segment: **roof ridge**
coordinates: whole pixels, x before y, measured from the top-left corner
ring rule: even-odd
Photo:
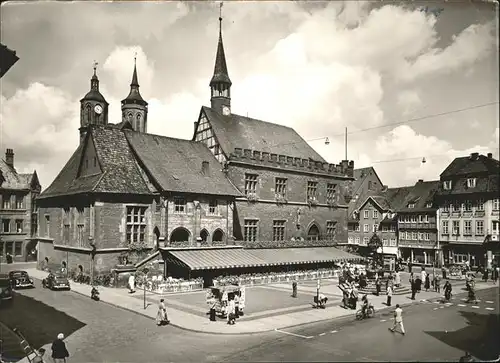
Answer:
[[[221,114],[219,115],[226,117],[236,116],[238,117],[245,118],[245,119],[259,122],[273,125],[277,125],[283,127],[285,127],[292,130],[296,132],[296,130],[292,127],[276,123],[259,119],[253,118],[254,117],[245,116],[232,112],[231,113],[231,114],[226,116]],[[208,109],[212,111],[213,112],[218,112],[207,106],[201,106]]]

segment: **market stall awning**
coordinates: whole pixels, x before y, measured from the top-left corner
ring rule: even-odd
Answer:
[[[346,252],[334,247],[313,247],[309,248],[288,248],[266,249],[217,248],[207,249],[188,249],[176,250],[164,249],[162,253],[166,262],[184,266],[192,270],[207,270],[241,268],[271,266],[314,263],[335,262],[346,260],[350,261],[363,259],[362,257]]]
[[[224,269],[250,267],[266,266],[268,264],[264,261],[242,249],[201,249],[199,250],[172,250],[166,251],[168,255],[173,256],[177,260],[186,265],[189,269],[194,270]]]
[[[362,257],[346,252],[334,247],[312,247],[310,248],[289,248],[267,249],[251,249],[247,250],[249,253],[271,265],[301,264],[310,263],[339,262],[337,261],[347,260],[349,261],[362,259]]]

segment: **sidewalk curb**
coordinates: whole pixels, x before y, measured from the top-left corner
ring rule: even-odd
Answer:
[[[265,330],[245,332],[209,332],[185,327],[171,322],[169,325],[185,331],[193,332],[198,334],[221,335],[253,335],[272,332],[276,330],[276,328],[270,328]],[[289,325],[278,328],[279,329],[286,329],[309,325],[329,321],[334,322],[347,323],[348,318],[355,318],[356,311],[352,311],[352,313],[331,318],[326,318],[318,320]],[[97,303],[103,303],[107,305],[145,317],[151,320],[155,321],[156,319],[144,313],[146,311],[140,311],[120,305],[116,303],[101,300]],[[376,314],[380,312],[382,316],[392,309],[394,309],[396,304],[391,305],[393,306],[385,306],[376,309]],[[423,303],[420,300],[400,303],[400,307],[406,307],[419,305]],[[90,299],[89,295],[79,291],[71,289],[70,291]],[[498,288],[498,285],[494,285],[490,286],[485,286],[476,290],[482,290],[489,289],[494,287]],[[436,296],[425,300],[432,300],[439,299],[443,296]],[[458,295],[466,293],[461,291]],[[355,320],[350,320],[351,322]]]

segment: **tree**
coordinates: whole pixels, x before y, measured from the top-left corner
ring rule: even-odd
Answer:
[[[379,236],[375,233],[374,233],[370,239],[368,243],[368,247],[372,250],[374,257],[374,263],[375,261],[382,265],[382,261],[383,255],[378,253],[378,249],[382,247],[383,245],[381,240]]]

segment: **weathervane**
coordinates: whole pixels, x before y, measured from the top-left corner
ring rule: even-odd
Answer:
[[[222,12],[223,2],[221,1],[219,5],[220,6],[219,13],[219,21],[222,21]]]
[[[95,76],[96,74],[96,70],[98,63],[98,62],[94,60],[93,66],[94,74]]]
[[[134,64],[136,64],[137,54],[137,52],[135,52],[134,55]]]

